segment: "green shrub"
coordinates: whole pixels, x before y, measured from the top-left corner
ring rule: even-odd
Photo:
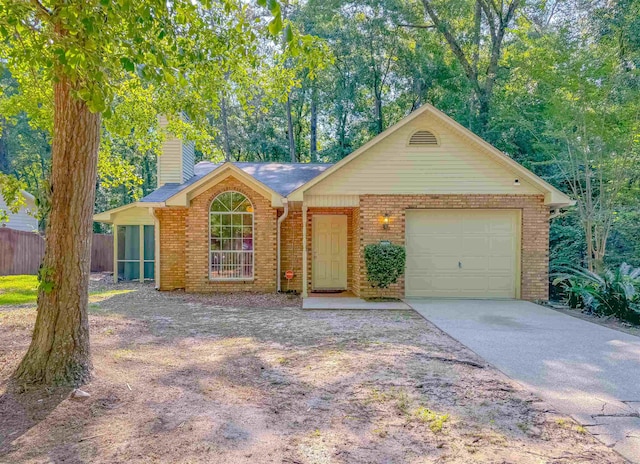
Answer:
[[[388,243],[366,245],[364,249],[364,255],[367,275],[367,279],[374,288],[388,288],[391,284],[396,283],[399,277],[404,273],[406,258],[405,247]]]
[[[584,269],[566,269],[554,279],[553,284],[562,286],[564,290],[567,304],[573,308],[583,309],[600,316],[614,316],[622,320],[636,324],[640,324],[640,268],[633,268],[624,262],[616,271],[608,270],[600,274]]]

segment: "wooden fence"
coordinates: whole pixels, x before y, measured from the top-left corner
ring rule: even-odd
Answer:
[[[45,239],[36,233],[16,230],[8,228],[0,228],[0,275],[37,274],[45,249]],[[98,272],[113,271],[113,239],[111,234],[94,234],[91,257],[91,272]]]
[[[94,233],[92,242],[91,263],[91,272],[112,272],[114,268],[113,257],[114,257],[113,242],[113,235],[109,234],[96,234]]]

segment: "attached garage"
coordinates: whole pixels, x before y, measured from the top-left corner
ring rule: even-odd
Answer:
[[[520,210],[510,209],[424,209],[406,211],[406,241],[407,261],[405,277],[405,293],[407,297],[520,298]]]

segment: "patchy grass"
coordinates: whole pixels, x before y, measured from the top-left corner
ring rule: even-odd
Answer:
[[[150,284],[91,282],[90,322],[94,378],[81,388],[92,396],[79,402],[55,391],[20,394],[7,390],[7,381],[29,345],[36,313],[33,306],[0,306],[0,462],[168,463],[237,464],[269,463],[342,463],[357,464],[438,462],[445,464],[513,462],[524,464],[547,462],[621,464],[625,461],[582,429],[567,426],[571,421],[549,412],[549,406],[522,390],[495,369],[480,363],[479,357],[411,311],[302,311],[297,300],[256,294],[220,295],[187,295],[181,292],[156,292]],[[447,359],[471,361],[477,364],[453,363]],[[522,424],[533,425],[524,434]]]
[[[37,302],[38,290],[38,283],[37,276],[33,275],[16,275],[12,276],[0,276],[0,306],[13,306],[31,304]],[[131,289],[115,289],[106,287],[93,290],[90,293],[89,302],[94,303],[99,302],[116,295],[120,295],[134,291]]]
[[[445,423],[449,420],[449,414],[441,414],[433,411],[423,406],[421,406],[414,410],[412,415],[421,422],[428,424],[432,432],[437,433],[441,432],[443,428]]]
[[[0,306],[11,305],[17,305],[35,302],[37,298],[38,288],[38,283],[37,276],[31,275],[15,275],[13,276],[0,276]]]

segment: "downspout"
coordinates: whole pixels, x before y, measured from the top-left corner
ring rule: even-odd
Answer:
[[[156,208],[149,208],[150,213],[154,220],[154,253],[155,257],[154,268],[154,286],[156,290],[160,290],[160,222],[156,212]]]
[[[277,279],[277,292],[281,292],[281,225],[283,221],[287,218],[289,210],[287,197],[282,199],[284,210],[283,214],[278,218],[277,223]]]

